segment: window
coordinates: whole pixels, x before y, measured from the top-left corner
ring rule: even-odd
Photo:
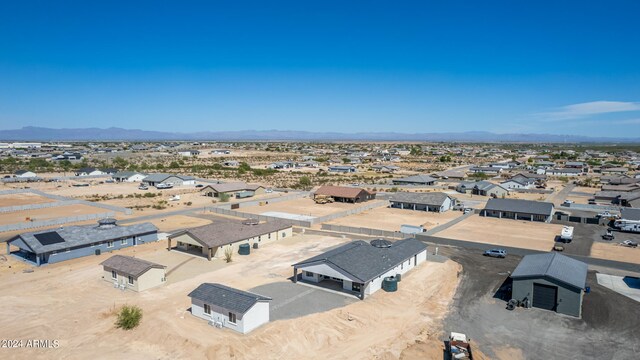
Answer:
[[[235,314],[231,312],[229,312],[229,322],[233,324],[237,323],[236,322],[236,314]]]
[[[271,233],[268,234],[268,239],[271,239]]]
[[[134,280],[133,276],[129,275],[128,278],[128,283],[132,285],[134,284]]]
[[[126,239],[121,239],[121,240],[120,244],[122,245],[126,245],[128,244],[128,240]]]
[[[305,276],[308,277],[313,277],[314,274],[312,272],[306,271],[305,272]]]
[[[284,232],[283,231],[281,236],[284,237],[282,238],[286,237],[286,233]]]
[[[114,245],[113,241],[109,241],[108,243],[107,241],[107,248],[111,248],[115,246]]]
[[[117,274],[115,270],[112,270],[111,273],[112,279],[117,279]]]
[[[210,316],[211,312],[211,308],[210,305],[206,304],[204,304],[204,312],[205,314],[209,314]]]

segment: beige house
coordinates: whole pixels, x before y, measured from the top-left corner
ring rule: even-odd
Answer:
[[[239,192],[250,192],[252,196],[265,194],[265,189],[262,185],[256,184],[249,184],[242,182],[231,182],[233,183],[211,184],[207,185],[199,191],[206,196],[219,198],[222,194],[226,194],[232,196]]]
[[[163,284],[166,280],[166,266],[161,265],[133,257],[120,255],[114,255],[100,264],[104,267],[103,279],[114,284],[114,287],[136,291],[143,291]]]
[[[242,221],[237,221],[227,220],[215,222],[211,224],[177,232],[168,237],[168,250],[174,249],[173,244],[179,250],[204,256],[209,260],[213,258],[224,258],[226,249],[229,249],[235,253],[238,251],[238,246],[242,244],[248,244],[254,247],[258,247],[260,245],[292,236],[293,232],[291,223],[281,221],[273,221],[260,223],[252,219]]]

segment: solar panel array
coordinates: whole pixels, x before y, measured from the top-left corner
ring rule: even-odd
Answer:
[[[49,232],[38,234],[34,234],[34,237],[44,246],[58,243],[65,242],[65,241],[57,232],[53,231],[54,232]]]

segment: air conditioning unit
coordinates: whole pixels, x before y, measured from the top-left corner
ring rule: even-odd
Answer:
[[[223,326],[222,322],[215,322],[214,324],[216,328],[217,328],[221,329]]]

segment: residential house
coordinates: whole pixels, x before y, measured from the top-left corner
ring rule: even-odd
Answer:
[[[434,185],[438,180],[428,175],[419,174],[411,176],[397,179],[393,179],[392,182],[395,185],[407,185],[426,186],[430,186]]]
[[[26,170],[19,170],[14,173],[15,177],[20,178],[33,178],[37,177],[37,174],[34,172]]]
[[[158,173],[146,175],[146,177],[141,181],[149,186],[156,186],[159,184],[171,184],[174,186],[178,186],[195,185],[195,178],[191,176],[180,175],[176,174]]]
[[[409,192],[398,192],[392,194],[389,200],[392,208],[408,209],[420,211],[443,212],[450,210],[455,204],[455,199],[444,193],[440,192],[417,193]]]
[[[508,189],[496,184],[486,181],[477,181],[473,182],[463,181],[458,184],[456,191],[463,193],[470,193],[474,195],[486,196],[495,197],[506,197],[509,193]]]
[[[106,281],[113,283],[115,287],[139,292],[164,284],[166,280],[165,266],[134,257],[121,255],[115,255],[100,263],[103,267],[103,274],[102,278]]]
[[[231,196],[238,192],[248,192],[252,194],[249,196],[261,195],[265,193],[265,189],[262,185],[256,184],[248,184],[244,182],[235,182],[231,183],[208,184],[199,191],[206,196],[218,198],[225,194]]]
[[[549,202],[544,202],[516,199],[491,198],[487,203],[481,212],[481,216],[489,217],[508,218],[508,219],[550,222],[554,211],[554,204]]]
[[[376,194],[365,189],[354,187],[330,186],[322,186],[313,193],[314,198],[320,195],[323,196],[330,196],[337,202],[357,203],[375,199]]]
[[[347,165],[337,165],[335,166],[329,166],[328,171],[331,172],[350,173],[356,172],[357,170],[355,166]]]

